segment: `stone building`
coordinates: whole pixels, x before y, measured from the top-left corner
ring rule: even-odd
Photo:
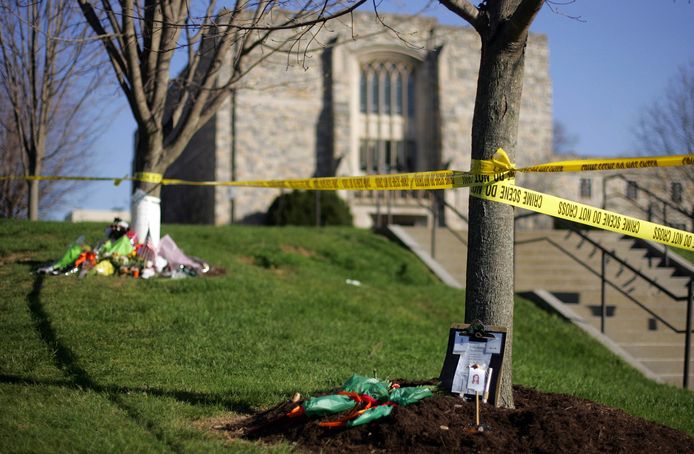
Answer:
[[[247,180],[341,176],[445,169],[468,170],[470,165],[471,129],[481,44],[475,31],[467,27],[443,26],[432,18],[389,15],[384,19],[393,29],[386,28],[372,13],[357,13],[353,21],[335,21],[322,29],[314,42],[323,44],[306,55],[277,54],[252,70],[222,110],[194,137],[186,151],[167,172],[167,177],[201,180]],[[281,191],[272,189],[231,189],[224,187],[173,187],[165,187],[162,193],[163,222],[226,224],[232,222],[261,222],[270,203]],[[547,37],[531,34],[528,43],[518,145],[518,165],[546,162],[550,155],[552,139],[552,88],[549,74]],[[339,194],[349,202],[356,226],[367,227],[386,218],[393,223],[425,225],[431,221],[429,193],[423,192],[344,192]],[[467,213],[468,189],[444,191],[445,201],[462,213]],[[450,226],[466,228],[448,209],[446,221]]]
[[[479,60],[480,40],[472,28],[440,25],[433,18],[389,15],[383,19],[393,28],[386,28],[372,13],[357,13],[352,21],[335,21],[320,31],[312,50],[305,54],[276,54],[252,70],[216,116],[193,139],[184,153],[170,168],[166,177],[196,180],[253,180],[357,175],[446,169],[466,170],[470,169],[471,130]],[[529,175],[517,175],[517,184],[600,207],[606,194],[605,207],[618,212],[690,229],[692,179],[670,168],[663,177],[662,171],[637,170],[620,174],[603,172]],[[163,222],[226,224],[233,222],[261,223],[272,200],[281,192],[277,189],[173,186],[162,189]],[[518,167],[572,158],[552,155],[552,95],[547,38],[531,34],[528,41],[516,160]],[[431,194],[422,191],[370,192],[343,191],[339,194],[349,202],[356,226],[367,227],[384,222],[411,225],[431,225]],[[454,211],[467,215],[469,189],[443,191],[446,205],[443,222],[453,228],[468,228]],[[551,228],[554,220],[542,215],[517,222],[517,228]]]

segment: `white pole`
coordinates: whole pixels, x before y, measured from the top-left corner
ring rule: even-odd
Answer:
[[[137,236],[137,242],[144,243],[148,230],[155,247],[159,245],[161,226],[161,214],[160,199],[157,197],[149,196],[143,191],[139,189],[132,195],[132,228]]]

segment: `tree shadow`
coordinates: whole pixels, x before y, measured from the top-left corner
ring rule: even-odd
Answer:
[[[95,384],[88,386],[83,386],[70,379],[37,379],[32,377],[12,374],[0,374],[0,383],[19,385],[37,385],[61,387],[68,389],[82,390],[87,389],[95,392],[116,395],[144,394],[157,397],[172,398],[182,403],[193,405],[222,405],[226,410],[249,415],[257,412],[253,406],[242,400],[229,399],[225,395],[218,393],[200,393],[185,391],[169,390],[147,387],[129,387],[110,384],[106,385]]]
[[[49,264],[45,261],[41,261],[33,259],[33,252],[29,253],[15,253],[4,256],[0,256],[0,266],[11,265],[9,264],[20,265],[24,265],[28,267],[33,272],[40,267]]]
[[[34,281],[32,290],[27,297],[27,304],[31,314],[35,329],[42,341],[46,344],[50,351],[54,352],[53,358],[55,366],[66,374],[75,385],[87,388],[92,388],[95,384],[86,371],[79,366],[73,352],[59,341],[53,328],[50,320],[45,311],[41,302],[40,294],[45,279],[45,275],[37,275]]]
[[[35,330],[50,351],[54,352],[53,359],[55,366],[67,376],[67,380],[37,380],[27,377],[12,375],[0,375],[0,383],[23,384],[43,384],[77,389],[81,390],[85,389],[105,394],[109,400],[125,412],[133,421],[171,449],[177,452],[183,450],[183,446],[171,440],[163,432],[154,422],[143,417],[138,409],[124,401],[122,396],[134,393],[144,393],[160,397],[169,397],[191,405],[221,404],[230,411],[242,413],[252,413],[250,405],[240,401],[231,400],[220,394],[209,394],[181,391],[174,391],[152,388],[132,388],[113,385],[102,385],[95,381],[84,368],[80,366],[76,356],[71,349],[60,341],[41,301],[41,292],[45,278],[45,275],[36,275],[31,292],[26,297],[27,305],[31,315]]]

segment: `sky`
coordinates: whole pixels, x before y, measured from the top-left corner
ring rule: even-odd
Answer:
[[[631,155],[648,151],[639,148],[633,137],[633,130],[640,110],[657,100],[679,67],[694,58],[694,5],[691,0],[558,0],[553,2],[554,12],[546,4],[535,19],[530,31],[547,35],[550,51],[550,72],[553,83],[553,100],[554,118],[564,124],[568,133],[578,139],[574,149],[578,154],[592,156]],[[110,101],[115,112],[94,147],[94,176],[120,177],[129,174],[133,151],[134,120],[123,98],[115,95]],[[128,209],[130,184],[118,186],[102,182],[85,184],[83,191],[77,191],[60,210],[49,214],[51,219],[63,219],[68,212],[77,208],[100,209]],[[464,26],[464,21],[435,2],[396,0],[383,0],[379,8],[382,12],[415,12],[430,4],[422,14],[435,17],[443,24]]]

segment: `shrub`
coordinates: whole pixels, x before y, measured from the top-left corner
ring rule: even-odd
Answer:
[[[273,201],[267,212],[266,221],[267,225],[296,225],[305,226],[316,225],[316,197],[314,191],[300,191],[296,190],[290,193],[282,194]],[[320,222],[321,226],[334,225],[352,225],[352,217],[349,207],[345,201],[334,192],[322,191],[318,193],[320,198]]]

